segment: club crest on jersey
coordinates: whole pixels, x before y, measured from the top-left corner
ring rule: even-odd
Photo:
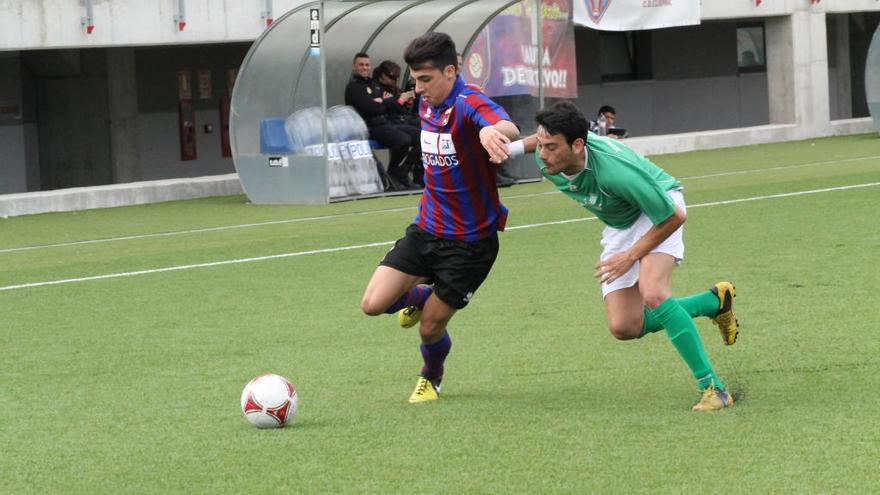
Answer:
[[[585,1],[589,17],[596,24],[600,23],[612,0],[583,0]]]
[[[602,206],[598,204],[598,195],[591,192],[583,201],[583,205],[588,207],[588,205],[594,209],[598,210],[602,210]]]
[[[441,125],[441,126],[445,126],[448,124],[453,107],[449,107],[444,113],[443,115],[443,119]]]

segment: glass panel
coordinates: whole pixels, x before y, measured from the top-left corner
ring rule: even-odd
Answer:
[[[235,166],[245,191],[252,202],[260,204],[285,203],[324,203],[328,202],[327,169],[323,157],[309,156],[303,153],[303,142],[296,147],[286,139],[285,119],[295,111],[309,107],[321,107],[321,91],[314,91],[294,97],[293,91],[298,77],[314,88],[320,88],[319,57],[311,57],[302,70],[297,70],[300,58],[291,56],[291,46],[300,47],[298,51],[309,46],[309,7],[318,7],[318,1],[299,6],[280,18],[255,42],[243,63],[233,92],[230,125],[230,132]],[[318,132],[317,145],[322,142]]]
[[[765,70],[766,64],[765,58],[764,29],[764,25],[753,25],[751,26],[741,26],[737,27],[737,35],[738,67],[741,72]]]
[[[320,50],[310,48],[311,9],[320,7],[320,2],[309,2],[301,5],[276,21],[254,44],[242,65],[233,95],[230,127],[235,165],[244,189],[252,202],[260,204],[285,203],[326,203],[332,198],[381,193],[382,188],[362,122],[345,109],[333,109],[325,116],[321,108],[321,56],[328,57],[328,35],[326,31]],[[325,2],[324,25],[366,2]],[[327,147],[328,162],[324,161],[324,147],[322,131],[324,121],[328,122],[328,130],[331,140]]]
[[[431,25],[424,21],[439,19],[463,4],[460,0],[439,0],[419,5],[403,12],[389,22],[376,33],[367,50],[371,57],[374,67],[384,60],[394,61],[404,69],[401,75],[405,76],[406,68],[403,59],[403,53],[410,40],[425,34]]]
[[[603,81],[613,81],[630,79],[634,78],[633,58],[631,45],[629,37],[629,33],[619,32],[602,32],[600,35],[600,71]]]
[[[362,50],[367,42],[386,20],[401,10],[406,9],[415,1],[386,0],[367,4],[336,20],[327,31],[327,90],[328,106],[344,104],[344,90],[351,76],[353,56]],[[374,67],[385,58],[397,61],[397,57],[402,58],[402,52],[405,45],[410,39],[398,38],[399,48],[390,53],[370,49],[369,54]],[[352,4],[348,2],[326,2],[328,9],[335,3],[349,9]],[[396,57],[391,57],[397,52],[401,54]]]
[[[866,62],[865,77],[866,98],[869,110],[874,122],[875,129],[880,133],[880,27],[878,27],[874,34],[871,44],[869,48]]]

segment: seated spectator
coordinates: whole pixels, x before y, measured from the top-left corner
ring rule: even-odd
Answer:
[[[419,120],[415,106],[417,100],[414,88],[403,92],[399,86],[399,82],[401,70],[400,66],[393,61],[385,60],[378,65],[373,71],[373,81],[381,88],[386,109],[386,118],[393,123],[401,123],[419,127]]]
[[[408,134],[412,144],[407,160],[412,163],[412,176],[413,182],[423,187],[423,171],[420,153],[420,139],[421,129],[417,106],[418,102],[414,88],[403,92],[399,86],[399,82],[401,70],[400,66],[393,61],[385,60],[376,67],[373,72],[373,80],[378,86],[382,93],[383,102],[386,111],[385,115],[388,122],[396,126],[400,130]]]
[[[626,136],[626,130],[615,127],[616,117],[616,111],[611,105],[604,105],[599,108],[596,121],[590,121],[590,130],[600,136],[607,136],[611,138],[618,139],[622,138]]]
[[[420,165],[419,136],[418,128],[414,133],[411,126],[389,122],[386,116],[386,101],[393,96],[383,91],[371,77],[372,67],[368,54],[362,52],[355,55],[352,68],[352,75],[345,91],[345,104],[353,107],[365,121],[371,138],[390,150],[390,156],[387,173],[397,184],[396,189],[413,189],[418,188],[412,182],[410,174],[416,163]]]

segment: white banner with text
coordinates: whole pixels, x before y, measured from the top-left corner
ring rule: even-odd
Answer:
[[[653,29],[700,24],[700,0],[574,0],[574,23],[597,30],[614,31],[628,31]]]

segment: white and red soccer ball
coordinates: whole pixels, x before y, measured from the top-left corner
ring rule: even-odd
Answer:
[[[246,419],[258,428],[278,428],[283,427],[291,422],[296,413],[298,402],[297,392],[292,382],[279,375],[273,374],[264,374],[253,379],[245,385],[241,398],[241,407]]]

